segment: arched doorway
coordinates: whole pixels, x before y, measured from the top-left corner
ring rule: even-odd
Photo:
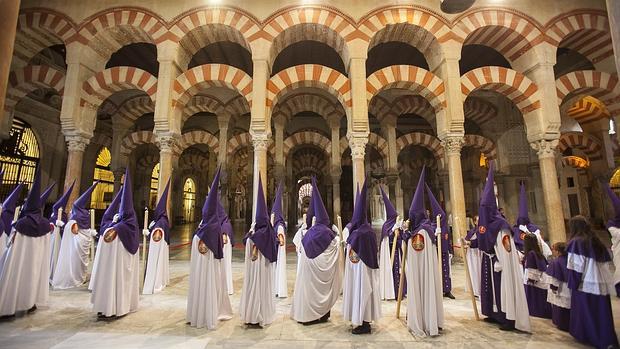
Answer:
[[[152,172],[151,173],[150,183],[149,198],[149,208],[153,210],[154,210],[157,204],[159,177],[160,168],[160,164],[158,162],[153,168]]]
[[[4,172],[3,184],[0,188],[0,197],[5,198],[18,182],[23,183],[29,186],[33,183],[34,176],[40,157],[39,144],[33,131],[28,123],[15,117],[9,135],[9,139],[3,141],[0,145],[0,164]]]
[[[196,193],[196,186],[195,181],[191,178],[187,178],[184,184],[183,189],[183,223],[189,223],[194,222],[195,213]]]

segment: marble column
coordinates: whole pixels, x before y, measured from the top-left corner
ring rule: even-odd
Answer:
[[[154,133],[171,132],[180,133],[182,118],[173,112],[173,103],[172,98],[174,90],[174,84],[176,77],[180,75],[181,71],[176,62],[176,58],[178,54],[179,44],[171,41],[165,41],[157,45],[157,59],[159,63],[157,88],[154,115]],[[175,109],[177,113],[180,111]]]
[[[174,164],[174,147],[177,140],[177,136],[171,133],[165,133],[157,135],[157,143],[160,150],[160,170],[158,184],[158,200],[162,195],[168,180],[171,180]],[[170,208],[171,198],[169,194],[167,204],[168,212],[171,212]]]
[[[276,185],[278,185],[280,181],[283,181],[285,172],[285,164],[283,144],[284,134],[284,128],[286,120],[282,117],[278,117],[273,119],[274,123],[275,135],[275,173]]]
[[[340,179],[342,174],[340,140],[340,117],[331,117],[328,121],[331,133],[331,136],[330,160],[333,201],[333,210],[334,222],[336,222],[337,217],[341,215]]]
[[[64,191],[75,181],[75,186],[70,196],[67,207],[70,207],[80,194],[84,152],[89,142],[89,138],[81,135],[73,135],[65,137],[68,148],[68,155],[65,176],[65,180]]]
[[[332,171],[331,179],[332,183],[333,203],[333,210],[334,222],[336,222],[337,217],[341,215],[341,206],[340,187],[340,183],[341,171],[339,172]]]
[[[266,197],[267,191],[266,192],[267,185],[267,159],[268,139],[267,134],[262,133],[260,134],[252,134],[252,140],[254,153],[253,160],[253,186],[252,209],[252,220],[254,219],[256,211],[256,207],[255,203],[257,198],[258,190],[258,180],[260,175],[264,192]]]
[[[5,98],[7,92],[8,80],[14,47],[19,9],[20,7],[20,0],[9,0],[0,2],[0,10],[2,13],[2,21],[0,21],[0,31],[2,34],[0,37],[0,123],[0,139],[7,139],[9,136],[10,125],[8,120],[9,116],[4,112]]]
[[[531,147],[536,151],[539,159],[540,170],[547,221],[548,236],[551,243],[566,241],[566,234],[562,212],[562,204],[555,162],[555,158],[556,148],[558,144],[558,140],[539,140],[534,142],[530,143]]]
[[[442,144],[446,153],[448,176],[450,191],[449,197],[451,198],[451,211],[446,213],[452,214],[452,220],[454,236],[464,237],[467,231],[467,227],[465,201],[461,161],[461,152],[464,142],[464,137],[460,136],[449,136],[442,139]]]
[[[349,139],[349,145],[351,150],[352,162],[352,166],[354,202],[355,202],[355,195],[358,185],[361,190],[365,177],[364,163],[365,151],[365,147],[367,143],[368,139],[367,137],[351,136]]]
[[[229,123],[233,116],[226,114],[222,115],[218,115],[219,137],[219,144],[217,162],[221,169],[220,186],[220,199],[222,204],[227,212],[229,207],[228,200],[228,189],[229,177],[227,165],[228,139],[228,133]]]

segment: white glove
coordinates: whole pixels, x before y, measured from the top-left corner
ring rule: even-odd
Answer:
[[[441,236],[441,232],[440,228],[436,228],[435,231],[435,235],[436,237],[440,237]]]
[[[395,231],[402,228],[403,221],[401,219],[400,221],[396,221],[391,230],[392,232],[396,232]]]
[[[152,228],[155,224],[156,222],[155,221],[151,221],[148,226],[148,229],[152,229]]]
[[[500,272],[502,271],[502,267],[500,263],[496,262],[494,264],[494,271],[496,272]]]
[[[120,216],[117,212],[117,214],[115,214],[112,221],[113,223],[117,223],[120,218]]]
[[[146,237],[148,237],[150,233],[151,232],[147,229],[143,229],[142,232],[142,234]]]
[[[526,232],[530,232],[529,231],[525,225],[519,225],[519,229],[522,231]]]
[[[89,229],[89,233],[92,237],[96,237],[97,236],[97,232],[96,229]]]
[[[66,224],[63,221],[58,219],[57,221],[56,219],[55,225],[58,227],[62,227]]]

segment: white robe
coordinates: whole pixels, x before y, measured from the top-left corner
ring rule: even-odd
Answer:
[[[615,271],[613,275],[613,285],[620,283],[620,228],[611,227],[608,229],[611,235],[611,239],[612,245],[611,247],[613,255],[613,263],[615,267]]]
[[[381,317],[381,302],[379,288],[379,269],[371,269],[361,260],[357,263],[352,263],[349,257],[351,246],[347,244],[344,279],[343,302],[343,316],[346,321],[350,321],[355,326],[359,326],[366,322],[371,322],[377,320]]]
[[[61,225],[63,226],[55,225],[50,238],[50,275],[49,280],[51,284],[56,266],[60,250],[61,241],[62,237],[61,236],[60,231],[65,224]]]
[[[8,238],[9,234],[3,233],[1,233],[0,236],[0,257],[3,256],[7,248]]]
[[[84,283],[87,275],[89,261],[90,247],[92,240],[91,229],[79,229],[77,234],[71,233],[71,228],[76,221],[71,220],[65,225],[60,247],[59,254],[51,284],[54,289],[65,289],[78,287]]]
[[[391,246],[389,242],[389,236],[386,236],[381,240],[379,260],[380,282],[380,288],[381,298],[384,300],[395,300],[394,282],[391,259]]]
[[[468,264],[471,282],[473,288],[473,292],[475,296],[480,296],[481,284],[481,273],[482,253],[479,248],[471,248],[471,247],[467,249],[466,257]],[[468,285],[466,282],[466,288],[468,291]],[[472,240],[476,239],[475,235]]]
[[[12,235],[15,235],[14,243],[7,247],[0,259],[0,316],[12,315],[19,311],[28,310],[34,306],[46,306],[49,296],[49,272],[50,234],[37,237],[30,237],[13,230]],[[11,235],[7,240],[13,239]]]
[[[258,251],[258,258],[252,262],[252,247],[254,244],[251,237],[247,239],[245,251],[245,269],[244,280],[240,302],[240,317],[243,322],[247,324],[258,324],[262,326],[271,324],[275,318],[275,300],[273,288],[273,269],[276,263],[272,263]]]
[[[234,293],[233,283],[232,266],[232,246],[230,242],[230,237],[228,237],[228,242],[223,245],[223,255],[224,255],[223,259],[224,271],[226,279],[226,287],[228,296]]]
[[[137,310],[139,301],[139,280],[140,274],[139,257],[139,253],[130,254],[124,247],[118,235],[112,242],[105,242],[103,237],[105,233],[100,237],[97,253],[99,260],[96,266],[96,278],[93,279],[91,300],[94,312],[99,313],[105,316],[121,316]]]
[[[422,337],[439,335],[439,328],[443,328],[444,324],[444,314],[442,290],[443,288],[439,273],[437,249],[433,243],[427,231],[423,229],[418,232],[424,239],[424,248],[419,251],[415,250],[412,245],[412,241],[413,237],[406,241],[407,255],[406,267],[407,289],[407,325],[409,329],[415,336]]]
[[[336,236],[322,254],[313,259],[307,258],[302,244],[299,262],[300,263],[296,280],[291,311],[291,318],[296,321],[301,322],[307,322],[319,319],[329,312],[338,299],[342,290],[343,276],[343,270],[342,251],[339,237]]]
[[[165,240],[165,232],[159,228],[154,229],[156,230],[160,230],[162,235],[161,241],[157,242],[153,240],[153,233],[150,234],[149,248],[147,266],[144,282],[143,290],[142,294],[153,294],[162,291],[169,283],[169,248],[168,244]]]
[[[205,254],[201,254],[198,249],[200,238],[195,234],[192,242],[189,279],[189,285],[186,320],[191,326],[199,328],[207,327],[210,330],[216,327],[218,320],[228,320],[232,318],[233,314],[226,283],[225,267],[223,263],[223,259],[215,259],[213,252],[209,248]]]
[[[299,274],[301,249],[303,236],[304,236],[307,230],[305,224],[302,224],[295,234],[293,238],[293,243],[295,246],[297,254],[297,271],[296,275],[298,275]]]
[[[287,266],[286,255],[286,241],[284,245],[278,247],[278,253],[277,257],[276,266],[274,270],[274,286],[275,295],[280,298],[288,298],[287,281],[287,274],[286,270]],[[282,234],[284,237],[284,242],[286,239],[283,225],[279,225],[278,228],[277,234]]]
[[[501,271],[501,288],[500,292],[501,304],[501,310],[505,312],[507,320],[514,320],[516,329],[526,332],[531,332],[528,306],[523,283],[524,278],[523,267],[520,262],[511,232],[508,230],[502,230],[498,234],[495,246],[495,250],[498,261],[495,263],[494,268],[496,272]],[[510,241],[510,251],[507,250],[502,243],[504,236]]]
[[[96,274],[97,268],[98,270],[99,257],[99,253],[98,253],[104,242],[103,239],[103,235],[102,233],[99,237],[98,242],[96,246],[95,255],[91,272],[90,280],[88,286],[88,290],[92,291]]]

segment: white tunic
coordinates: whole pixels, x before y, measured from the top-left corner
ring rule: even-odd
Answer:
[[[215,259],[213,252],[209,248],[205,254],[201,254],[198,249],[200,239],[196,234],[192,240],[189,280],[189,287],[186,320],[191,326],[199,328],[206,327],[213,330],[216,327],[218,320],[227,320],[232,318],[233,314],[226,283],[225,267],[223,263],[223,259]]]
[[[300,258],[302,242],[303,237],[307,231],[305,223],[300,226],[293,238],[293,243],[295,246],[297,254],[297,275],[299,274],[300,262]]]
[[[77,287],[81,285],[85,282],[87,274],[89,261],[90,246],[92,242],[91,229],[79,229],[77,234],[72,233],[71,228],[76,221],[71,220],[65,225],[58,257],[51,284],[54,289],[65,289]]]
[[[49,280],[51,284],[56,266],[60,250],[61,240],[62,238],[60,232],[64,224],[60,225],[57,223],[63,223],[58,220],[56,225],[55,223],[50,239],[50,275]]]
[[[357,263],[352,263],[350,258],[346,257],[344,279],[343,302],[343,316],[346,321],[351,321],[354,326],[360,326],[364,322],[369,322],[377,320],[381,317],[381,302],[379,288],[379,269],[371,269],[361,260]],[[349,256],[351,246],[347,245],[347,256]]]
[[[286,241],[283,245],[278,247],[278,253],[277,257],[276,266],[274,270],[274,280],[275,288],[274,286],[275,295],[280,298],[284,298],[288,297],[287,282],[287,276],[286,269],[287,265],[286,256]],[[286,239],[283,225],[279,225],[278,228],[277,234],[282,234],[284,237],[284,242]]]
[[[7,247],[8,238],[9,234],[3,233],[1,233],[0,236],[0,255],[1,257],[4,253]]]
[[[439,335],[439,328],[443,328],[444,324],[444,313],[442,291],[442,282],[439,275],[438,259],[437,250],[426,230],[422,229],[418,233],[424,240],[423,248],[420,248],[421,245],[418,240],[415,249],[411,241],[415,241],[415,236],[406,241],[407,255],[406,267],[407,289],[407,325],[410,331],[416,336],[422,337],[427,336],[435,336]]]
[[[258,324],[262,326],[271,324],[275,317],[275,309],[273,285],[273,269],[276,263],[272,263],[258,251],[258,258],[252,262],[252,248],[254,244],[251,237],[247,239],[245,251],[245,270],[243,287],[240,302],[240,317],[243,322],[247,324]]]
[[[168,244],[165,240],[165,233],[161,228],[157,228],[153,231],[161,231],[162,236],[161,240],[157,242],[153,240],[153,233],[150,234],[149,248],[148,257],[143,289],[143,294],[153,294],[162,291],[169,283],[169,248]]]
[[[611,239],[612,245],[611,247],[613,255],[613,263],[615,266],[615,271],[613,275],[613,285],[620,283],[620,228],[611,227],[608,229],[611,235]]]
[[[26,236],[14,230],[7,240],[15,239],[8,247],[0,258],[0,316],[12,315],[19,311],[28,310],[34,306],[46,306],[49,296],[49,272],[50,234],[37,237]]]
[[[479,248],[471,248],[471,247],[467,249],[466,257],[468,264],[471,282],[473,288],[473,292],[475,296],[480,296],[481,284],[481,273],[482,253]],[[468,289],[467,282],[465,287]],[[475,235],[472,240],[476,239]]]
[[[307,322],[316,320],[328,313],[336,302],[342,290],[343,274],[343,263],[339,237],[335,237],[325,251],[313,259],[307,258],[302,244],[300,256],[298,272],[295,284],[291,314],[292,319],[299,322]]]
[[[501,273],[501,288],[500,292],[501,306],[501,310],[505,312],[507,320],[514,320],[516,329],[526,332],[531,332],[528,306],[523,285],[524,276],[523,271],[512,236],[511,231],[507,230],[502,230],[498,234],[495,246],[495,252],[498,260],[494,266],[494,270]],[[509,242],[510,247],[505,247],[503,243],[504,239],[508,243]]]
[[[92,290],[91,301],[94,311],[105,316],[121,316],[137,310],[139,301],[139,282],[140,270],[138,253],[130,254],[124,247],[118,236],[112,242],[105,242],[103,237],[105,233],[100,237],[97,255],[99,260],[96,266],[96,277],[92,283]]]
[[[231,296],[234,292],[233,284],[232,265],[232,246],[230,242],[230,238],[228,236],[228,240],[223,246],[223,261],[226,280],[227,292]]]
[[[384,300],[391,300],[395,299],[394,285],[394,281],[392,269],[391,256],[391,247],[389,241],[389,236],[385,236],[381,241],[379,264],[380,278],[380,288],[381,298]]]

